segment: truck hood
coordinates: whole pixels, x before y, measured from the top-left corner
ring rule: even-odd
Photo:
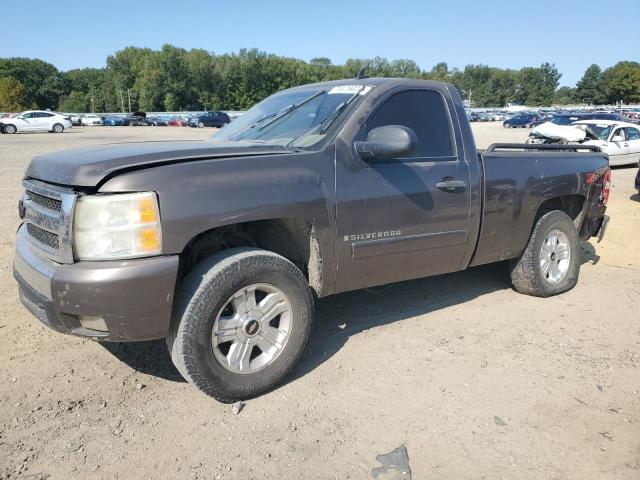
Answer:
[[[119,171],[146,167],[169,163],[224,157],[284,154],[291,152],[280,145],[269,145],[250,142],[241,142],[217,143],[209,141],[182,141],[180,142],[148,142],[100,145],[52,153],[34,157],[26,170],[25,177],[61,185],[83,187],[95,187],[105,179]]]

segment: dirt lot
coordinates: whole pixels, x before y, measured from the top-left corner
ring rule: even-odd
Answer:
[[[510,287],[502,264],[454,274],[398,284],[380,290],[354,292],[321,300],[308,355],[283,387],[249,402],[239,415],[184,383],[171,364],[162,341],[137,344],[105,344],[57,334],[39,325],[19,304],[11,269],[21,175],[32,155],[83,145],[154,139],[207,138],[212,131],[183,128],[78,127],[65,134],[0,135],[0,296],[0,478],[85,479],[89,478],[282,479],[371,478],[378,456],[405,444],[413,479],[640,479],[640,461],[640,199],[632,186],[636,169],[615,169],[609,212],[613,219],[604,242],[585,244],[581,277],[576,289],[555,298],[541,299],[518,295]],[[495,141],[523,141],[527,130],[505,130],[495,124],[475,124],[474,128],[481,148]]]

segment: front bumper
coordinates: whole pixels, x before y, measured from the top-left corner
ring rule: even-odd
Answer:
[[[24,224],[17,233],[14,261],[14,275],[19,285],[20,298],[24,306],[44,324],[57,331],[76,335],[116,341],[150,340],[165,337],[169,329],[179,260],[177,255],[123,261],[79,262],[72,264],[59,264],[47,258],[30,244]],[[95,330],[83,327],[80,322],[82,316],[103,318],[108,331]]]

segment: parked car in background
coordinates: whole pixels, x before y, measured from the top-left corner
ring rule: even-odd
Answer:
[[[503,123],[504,128],[531,128],[535,124],[540,121],[541,118],[540,115],[533,113],[521,113],[507,119]]]
[[[600,112],[593,112],[589,113],[581,113],[561,114],[548,118],[542,118],[532,126],[536,126],[545,122],[550,122],[557,125],[570,125],[578,121],[587,120],[603,120],[622,121],[626,121],[627,119],[621,115],[616,113]]]
[[[216,127],[220,128],[227,124],[231,121],[229,116],[223,112],[206,112],[206,113],[189,118],[189,126],[202,128],[205,127]]]
[[[69,116],[73,126],[80,126],[81,124],[81,115],[77,114],[73,114]]]
[[[148,125],[147,120],[147,115],[145,112],[137,111],[139,112],[135,112],[131,113],[128,117],[130,127],[131,126],[144,126]]]
[[[81,119],[81,125],[86,126],[99,126],[103,125],[103,120],[98,115],[94,114],[86,114],[88,115],[83,115]]]
[[[104,125],[107,126],[128,126],[129,124],[129,120],[127,117],[115,116],[109,116],[104,119]]]
[[[180,126],[182,127],[187,126],[188,121],[184,119],[179,117],[173,117],[168,120],[167,121],[167,125],[170,126]]]
[[[150,116],[152,117],[147,117],[146,120],[147,124],[151,126],[167,126],[167,122],[161,117],[157,116]]]
[[[69,117],[56,112],[46,111],[25,111],[14,116],[6,118],[0,120],[1,125],[0,132],[10,134],[21,132],[26,132],[45,131],[57,133],[62,133],[64,130],[73,127]]]
[[[601,150],[609,155],[609,162],[611,166],[630,165],[637,164],[640,160],[640,128],[638,125],[626,122],[607,120],[584,120],[573,123],[572,125],[581,128],[586,129],[597,138],[593,138],[581,143],[599,146]]]

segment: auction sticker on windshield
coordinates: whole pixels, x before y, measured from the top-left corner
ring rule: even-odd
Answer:
[[[372,86],[352,85],[341,85],[332,88],[326,93],[331,94],[357,94],[364,95],[370,91],[373,87]]]

